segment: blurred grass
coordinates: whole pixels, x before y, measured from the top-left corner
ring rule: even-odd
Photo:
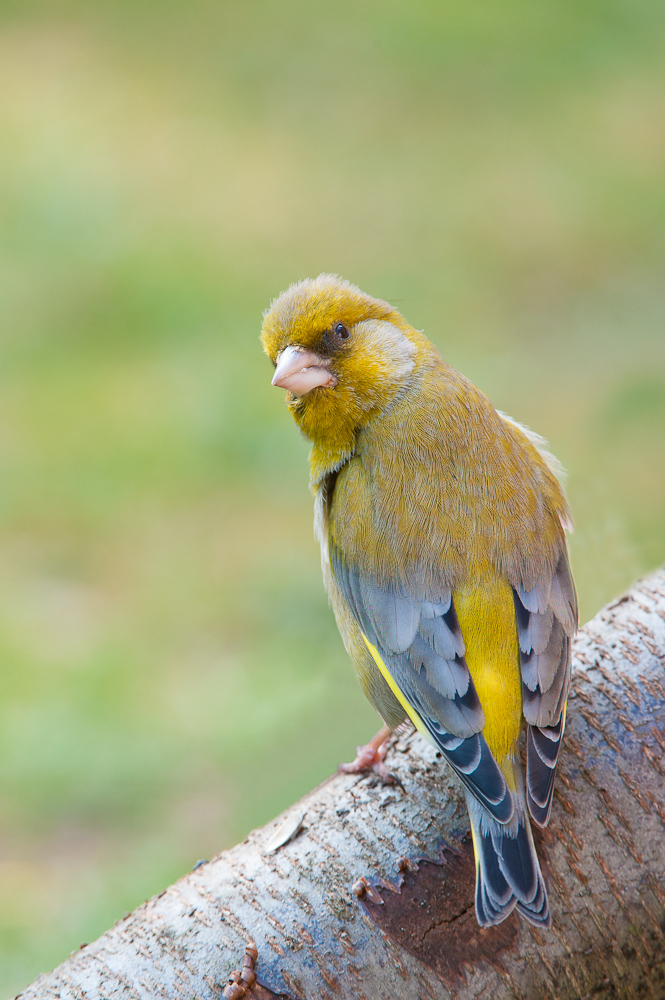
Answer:
[[[362,0],[328,7],[296,1],[23,2],[0,7],[0,657],[0,993],[15,991],[184,871],[266,821],[326,775],[374,730],[375,719],[356,687],[322,591],[307,488],[306,449],[274,389],[257,341],[261,312],[288,282],[329,269],[392,301],[503,409],[545,434],[569,470],[569,492],[577,524],[572,550],[584,618],[665,557],[665,331],[665,131],[664,8],[651,0],[475,4]]]

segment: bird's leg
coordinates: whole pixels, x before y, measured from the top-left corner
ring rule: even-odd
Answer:
[[[339,764],[338,770],[345,773],[359,773],[373,769],[385,783],[390,784],[394,783],[395,779],[394,775],[389,771],[384,762],[390,737],[392,732],[389,726],[384,725],[376,735],[366,745],[358,746],[356,756],[353,762]]]

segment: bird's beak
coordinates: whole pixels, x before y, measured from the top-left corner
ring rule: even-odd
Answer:
[[[272,381],[272,385],[287,389],[295,395],[300,396],[305,394],[317,387],[333,387],[337,384],[337,380],[328,366],[326,361],[316,353],[289,346],[278,355],[276,368]]]

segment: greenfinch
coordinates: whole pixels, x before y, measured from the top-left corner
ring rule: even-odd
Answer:
[[[366,695],[391,730],[408,719],[440,751],[464,785],[476,861],[476,916],[481,927],[499,923],[515,909],[533,924],[548,927],[551,922],[547,892],[534,845],[529,817],[541,828],[549,821],[557,760],[563,734],[571,667],[571,643],[578,624],[577,600],[568,561],[565,531],[570,525],[568,506],[557,475],[560,468],[540,437],[493,408],[484,394],[443,360],[432,343],[387,302],[375,299],[336,275],[323,274],[288,287],[264,314],[261,342],[275,369],[272,384],[286,389],[286,403],[301,431],[311,441],[310,472],[324,580],[341,634]],[[526,781],[519,745],[526,729]]]

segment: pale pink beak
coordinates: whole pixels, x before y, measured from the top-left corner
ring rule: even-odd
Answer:
[[[323,358],[313,352],[300,349],[290,346],[284,349],[278,356],[276,368],[272,381],[272,385],[287,389],[295,395],[300,396],[305,394],[317,387],[333,387],[337,384],[337,380]]]

